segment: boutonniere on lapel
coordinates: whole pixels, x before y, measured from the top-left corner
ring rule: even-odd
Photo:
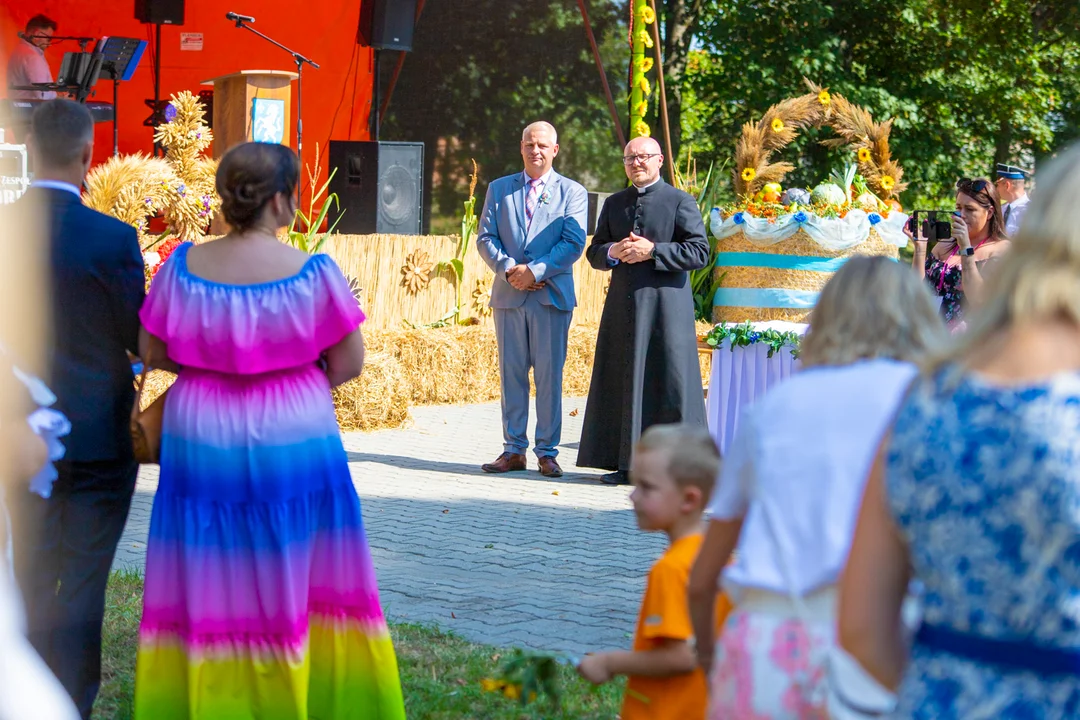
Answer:
[[[538,201],[540,205],[545,205],[551,201],[551,195],[550,191],[545,189],[540,196]]]

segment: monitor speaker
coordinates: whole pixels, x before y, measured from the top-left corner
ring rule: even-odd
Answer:
[[[411,235],[420,235],[422,230],[423,162],[424,143],[349,141],[329,141],[329,170],[335,171],[328,190],[338,196],[339,206],[331,209],[329,223],[337,221],[336,232],[348,234],[372,234],[377,233]]]
[[[143,23],[157,24],[184,25],[185,4],[184,0],[135,0],[135,18]]]
[[[357,43],[379,49],[411,51],[416,13],[416,0],[370,0],[361,3],[361,11]]]

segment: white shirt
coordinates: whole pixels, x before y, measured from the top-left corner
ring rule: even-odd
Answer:
[[[7,73],[8,86],[25,86],[37,83],[52,83],[53,79],[51,71],[45,58],[43,50],[24,39],[20,39],[8,60]],[[57,93],[50,91],[45,92],[33,91],[19,91],[8,89],[8,95],[9,99],[37,99],[46,100],[55,98]]]
[[[31,183],[31,187],[36,188],[42,188],[68,191],[74,194],[81,199],[81,191],[74,185],[61,181],[41,179],[42,180],[36,180]]]
[[[802,595],[837,582],[845,565],[867,476],[877,449],[905,391],[917,372],[915,366],[890,360],[871,360],[838,367],[813,367],[795,374],[747,410],[729,450],[709,507],[712,519],[729,520],[745,516],[734,564],[724,570],[723,581],[736,599],[740,588],[754,588],[786,595]],[[791,571],[791,590],[784,570]]]
[[[1006,220],[1006,233],[1010,238],[1015,235],[1020,226],[1023,215],[1025,213],[1030,200],[1029,196],[1026,193],[1016,200],[1007,204],[1005,209],[1008,210],[1008,217]]]
[[[550,169],[539,178],[539,184],[538,191],[542,194],[545,187],[549,180],[552,170]],[[526,194],[528,194],[528,189],[533,180],[527,173],[523,171],[523,175],[526,188]]]

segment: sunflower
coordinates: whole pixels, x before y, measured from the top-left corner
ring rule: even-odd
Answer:
[[[887,192],[892,190],[895,184],[895,179],[888,175],[883,175],[880,179],[880,184],[881,188]]]
[[[643,121],[639,120],[634,126],[635,136],[646,137],[651,136],[651,130],[649,126]]]
[[[741,176],[742,180],[748,183],[752,181],[756,176],[756,172],[753,168],[747,167],[742,171]]]
[[[635,113],[639,116],[643,116],[647,113],[648,107],[647,101],[641,101],[635,108]]]
[[[416,295],[430,284],[430,275],[432,268],[432,264],[427,253],[421,250],[417,250],[406,257],[404,264],[400,270],[402,276],[400,283],[410,295]]]
[[[489,305],[491,297],[491,283],[478,279],[475,284],[475,288],[472,294],[473,302],[473,307],[477,314],[482,317],[486,317],[492,315],[492,310]]]
[[[783,131],[785,127],[783,120],[779,116],[773,119],[771,124],[771,128],[774,133],[779,133]]]
[[[643,73],[648,73],[652,69],[654,65],[654,61],[652,57],[643,56],[638,64],[640,69]]]
[[[646,48],[650,48],[650,49],[654,47],[653,39],[647,31],[643,30],[639,32],[638,38]]]
[[[857,155],[858,161],[865,164],[870,162],[872,158],[871,152],[869,148],[864,147],[858,149]]]
[[[645,6],[642,11],[641,14],[642,19],[645,24],[651,24],[655,22],[656,16],[652,8],[648,6]]]
[[[637,84],[639,88],[642,92],[644,96],[648,97],[651,93],[651,86],[647,78],[643,76],[639,80]]]
[[[827,90],[821,90],[818,95],[818,100],[821,105],[825,107],[829,107],[831,103],[831,96]]]

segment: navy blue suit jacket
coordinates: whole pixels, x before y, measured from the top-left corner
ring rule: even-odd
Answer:
[[[133,459],[129,423],[134,397],[132,367],[126,352],[138,353],[139,311],[145,296],[144,266],[136,232],[130,225],[85,207],[73,193],[60,189],[31,187],[18,203],[34,203],[47,224],[52,331],[49,340],[49,364],[48,383],[58,399],[55,407],[71,419],[72,431],[64,440],[67,461],[129,461]]]

